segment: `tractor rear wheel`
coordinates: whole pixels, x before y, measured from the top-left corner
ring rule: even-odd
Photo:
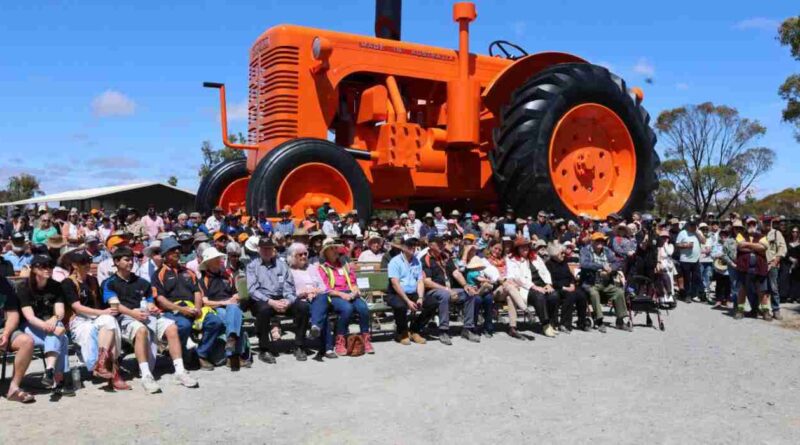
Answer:
[[[617,212],[626,213],[653,207],[653,194],[657,187],[656,169],[660,162],[655,150],[656,136],[649,126],[649,115],[622,79],[600,66],[576,63],[557,65],[536,74],[512,94],[510,103],[502,109],[499,126],[494,133],[495,150],[489,155],[499,196],[521,215],[531,215],[540,210],[548,210],[567,217],[579,214],[601,217]]]
[[[370,185],[362,169],[352,156],[334,143],[324,140],[309,138],[301,138],[285,142],[272,150],[260,161],[251,177],[247,193],[247,209],[251,215],[257,214],[259,209],[265,209],[268,215],[277,215],[279,210],[287,206],[291,208],[292,214],[295,218],[303,218],[307,209],[317,210],[325,200],[329,200],[332,208],[341,213],[357,210],[360,219],[367,218],[371,212],[372,202]]]
[[[246,159],[234,159],[221,162],[214,166],[201,182],[195,200],[196,208],[199,212],[210,213],[214,207],[219,206],[227,211],[231,211],[243,206],[245,200],[249,173],[246,167]]]

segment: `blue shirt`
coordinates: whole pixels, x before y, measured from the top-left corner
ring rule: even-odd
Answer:
[[[14,272],[19,272],[24,266],[29,266],[32,259],[32,254],[24,254],[19,256],[12,251],[10,251],[3,255],[3,258],[12,264]]]
[[[422,267],[419,260],[415,255],[409,262],[402,253],[393,258],[388,265],[388,276],[390,280],[394,278],[398,280],[403,289],[406,294],[417,294],[417,285],[422,276]],[[394,292],[390,286],[390,290],[393,294]]]
[[[263,233],[267,235],[271,235],[273,228],[271,222],[267,219],[266,219],[262,221],[260,220],[258,221],[258,225]]]
[[[295,228],[294,222],[291,220],[285,222],[281,221],[277,222],[275,227],[275,231],[282,233],[286,236],[292,236],[294,232]]]

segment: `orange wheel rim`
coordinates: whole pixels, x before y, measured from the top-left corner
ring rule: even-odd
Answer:
[[[621,118],[612,110],[602,105],[594,103],[587,103],[573,107],[559,120],[550,142],[549,151],[549,166],[552,182],[558,196],[564,205],[575,214],[585,213],[590,216],[605,218],[608,214],[620,211],[628,200],[632,192],[636,176],[636,156],[635,147],[630,133]]]
[[[218,205],[229,213],[245,207],[246,201],[246,196],[249,179],[249,177],[236,179],[223,190],[218,201]]]
[[[320,163],[308,163],[297,167],[286,176],[279,187],[276,202],[278,211],[288,205],[294,218],[303,218],[305,210],[309,208],[315,210],[323,205],[325,200],[329,200],[332,208],[341,213],[351,211],[354,207],[354,197],[351,189],[345,177],[336,169],[326,164]]]

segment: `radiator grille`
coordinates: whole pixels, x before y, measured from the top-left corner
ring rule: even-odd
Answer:
[[[271,48],[252,58],[250,64],[248,110],[248,134],[250,142],[261,143],[274,143],[297,137],[298,109],[298,64],[299,52],[296,47],[284,46]]]

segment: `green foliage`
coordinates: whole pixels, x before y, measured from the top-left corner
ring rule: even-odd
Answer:
[[[225,147],[221,149],[215,149],[209,141],[203,141],[201,147],[201,151],[203,158],[203,163],[198,172],[198,176],[202,178],[209,174],[210,170],[217,164],[221,162],[236,159],[245,158],[246,156],[242,150],[233,149]],[[241,143],[243,144],[247,142],[246,137],[241,133],[229,135],[229,140],[233,143]]]
[[[176,187],[178,184],[178,179],[177,177],[173,175],[168,178],[167,183],[168,184],[174,187]]]
[[[791,217],[800,214],[800,188],[788,188],[780,192],[766,196],[759,200],[749,196],[742,205],[738,207],[741,213],[759,215],[783,215]]]
[[[719,214],[724,213],[741,201],[756,179],[766,173],[774,164],[775,154],[771,149],[753,146],[754,142],[766,132],[766,128],[757,121],[741,117],[735,108],[706,102],[697,105],[685,106],[663,111],[658,117],[655,125],[666,144],[665,157],[659,171],[660,181],[665,190],[656,193],[656,207],[664,213],[685,214],[689,211],[703,215],[713,208]]]
[[[785,109],[783,110],[782,117],[785,122],[792,124],[795,128],[795,137],[800,143],[800,75],[794,74],[789,76],[786,80],[779,88],[779,94],[781,98],[785,100],[787,104]],[[800,60],[800,16],[787,18],[779,27],[778,38],[782,45],[789,47],[792,55],[796,60]]]
[[[10,202],[27,199],[35,196],[43,194],[38,178],[29,174],[23,173],[19,175],[10,177],[5,190],[0,190],[0,202]]]

